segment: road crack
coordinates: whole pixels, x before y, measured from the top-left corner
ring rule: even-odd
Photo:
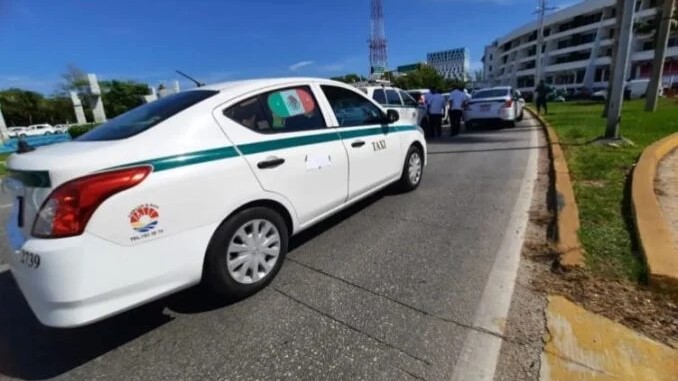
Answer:
[[[329,273],[325,271],[306,264],[288,257],[287,260],[307,269],[341,282],[380,298],[382,298],[405,308],[423,315],[427,317],[455,325],[462,328],[493,336],[510,343],[517,345],[526,346],[535,349],[540,349],[526,341],[506,336],[502,334],[480,327],[464,323],[448,318],[433,314],[427,311],[400,301],[391,297],[374,291],[365,287]]]
[[[321,310],[273,286],[273,290],[293,301],[325,317],[342,325],[351,330],[367,337],[387,347],[425,364],[431,367],[431,362],[427,360],[407,352],[395,346],[356,327]]]

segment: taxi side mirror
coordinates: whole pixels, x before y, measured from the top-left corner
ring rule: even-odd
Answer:
[[[386,118],[388,123],[393,123],[398,121],[400,117],[399,113],[395,110],[390,109],[388,110],[387,111],[387,118]]]

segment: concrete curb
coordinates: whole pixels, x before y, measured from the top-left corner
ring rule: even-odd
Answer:
[[[578,235],[580,225],[578,207],[575,198],[569,171],[566,160],[557,135],[555,131],[546,120],[541,117],[531,107],[525,107],[540,123],[546,132],[551,159],[551,168],[554,178],[557,208],[556,212],[557,224],[556,228],[557,242],[557,247],[560,254],[560,265],[567,267],[582,267],[585,265],[583,251]]]
[[[678,132],[654,143],[646,148],[639,159],[633,172],[632,183],[632,200],[633,214],[640,247],[647,262],[649,283],[660,288],[669,288],[678,290],[678,248],[674,247],[668,223],[663,216],[655,193],[654,186],[658,163],[671,151],[678,148]]]
[[[549,303],[545,312],[548,335],[541,357],[540,381],[596,380],[605,381],[620,380],[674,381],[678,367],[678,350],[650,339],[616,322],[588,311],[560,296],[548,296]]]

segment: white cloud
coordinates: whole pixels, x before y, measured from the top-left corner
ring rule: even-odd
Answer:
[[[312,61],[307,61],[309,60],[305,61],[301,61],[293,64],[288,67],[289,70],[292,71],[296,71],[302,68],[307,66],[312,65],[316,62]]]

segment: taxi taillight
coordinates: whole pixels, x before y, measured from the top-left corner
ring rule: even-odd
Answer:
[[[110,171],[86,176],[65,183],[54,190],[43,204],[33,224],[32,235],[39,238],[61,238],[81,235],[90,218],[97,208],[108,198],[120,192],[133,187],[142,182],[153,169],[149,166],[143,166]]]
[[[513,104],[513,101],[514,100],[510,99],[506,101],[505,102],[503,107],[506,108],[511,108]]]

